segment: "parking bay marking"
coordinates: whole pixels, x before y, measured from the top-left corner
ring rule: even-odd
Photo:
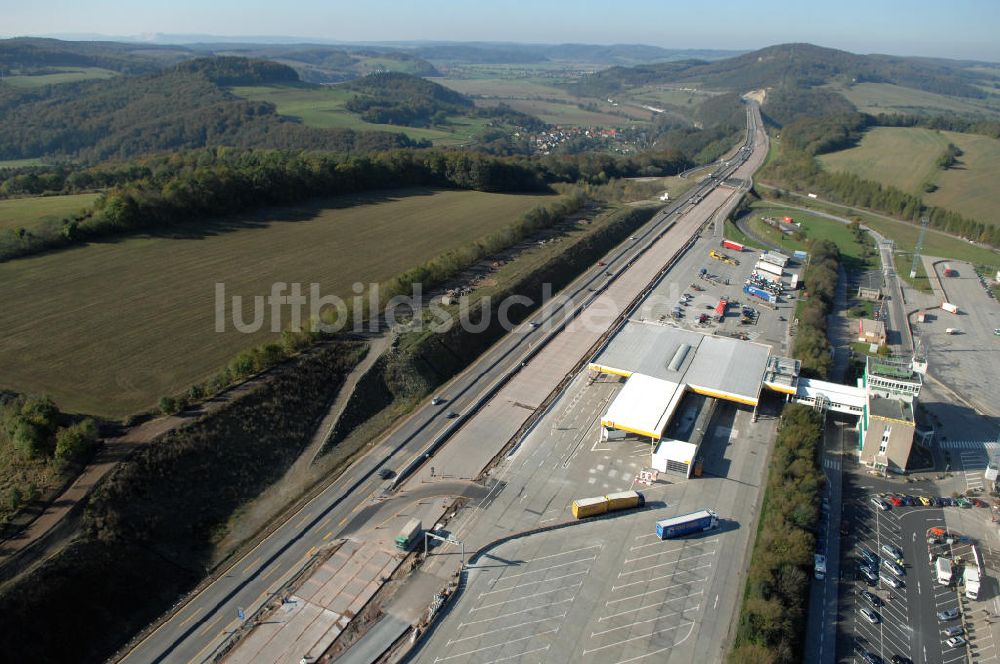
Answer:
[[[460,622],[458,626],[459,630],[466,626],[488,622],[490,622],[511,616],[547,608],[574,601],[576,596],[536,607],[532,607],[512,612],[489,618],[476,620],[468,622]]]
[[[678,597],[674,597],[654,604],[646,605],[636,608],[623,611],[599,618],[597,622],[601,622],[612,619],[616,617],[650,608],[657,608],[665,604],[703,594],[704,590],[703,589],[696,592],[686,595]]]
[[[655,593],[664,591],[683,586],[706,581],[707,577],[703,578],[697,579],[667,586],[663,588],[652,590],[637,595],[606,601],[605,606],[627,601]]]
[[[559,626],[554,629],[523,637],[507,640],[501,643],[483,647],[475,650],[461,653],[441,658],[435,657],[435,662],[444,661],[473,654],[487,650],[503,646],[508,644],[526,640],[549,634],[553,634],[559,632]]]
[[[470,613],[492,607],[499,606],[512,602],[528,599],[530,598],[578,588],[582,586],[583,582],[581,582],[573,586],[546,591],[518,597],[510,598],[501,602],[480,606],[470,610]]]
[[[561,614],[509,626],[499,628],[485,632],[467,636],[452,640],[450,638],[447,642],[447,646],[467,640],[487,636],[495,633],[518,628],[551,620],[564,618],[567,614],[567,611]]]
[[[682,624],[654,631],[654,632],[629,638],[615,643],[609,644],[592,649],[585,649],[582,654],[584,655],[617,646],[637,640],[651,637],[658,634],[674,630],[686,626],[695,624],[692,622]]]
[[[672,613],[660,614],[653,618],[635,622],[625,625],[597,632],[592,632],[591,638],[595,638],[602,635],[615,631],[626,629],[643,624],[656,621],[665,617],[683,615],[685,611],[697,611],[700,607],[700,605],[695,605],[692,607],[687,607],[678,612]]]
[[[701,557],[714,555],[717,551],[713,550],[712,551],[694,555],[672,561],[669,561],[655,565],[627,572],[619,572],[618,578],[629,575],[661,567],[699,558]]]

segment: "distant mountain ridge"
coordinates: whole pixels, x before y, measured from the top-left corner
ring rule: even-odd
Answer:
[[[872,82],[889,83],[946,95],[981,98],[987,94],[975,85],[987,76],[963,68],[963,63],[947,64],[944,60],[876,55],[858,55],[844,51],[807,44],[782,44],[712,62],[696,59],[674,62],[640,65],[633,67],[615,67],[584,77],[572,87],[579,95],[600,96],[615,93],[627,87],[662,83],[691,83],[708,89],[737,90],[784,86],[815,87],[838,80],[848,83]]]

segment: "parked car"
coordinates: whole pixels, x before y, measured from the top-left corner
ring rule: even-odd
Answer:
[[[861,613],[869,623],[873,624],[878,624],[880,621],[878,614],[871,609],[867,608],[863,608],[859,610]]]
[[[953,620],[957,618],[959,613],[958,608],[953,608],[943,611],[937,612],[937,616],[938,620],[943,621]]]
[[[894,560],[898,559],[903,558],[903,552],[897,547],[891,544],[882,544],[881,550],[890,556]]]
[[[904,505],[903,499],[897,496],[890,496],[886,499],[895,507],[900,507]]]
[[[958,507],[963,508],[969,508],[973,505],[969,500],[963,497],[959,497],[955,502]]]
[[[978,498],[973,498],[971,502],[975,507],[980,508],[984,508],[988,506],[986,502]]]
[[[892,576],[880,573],[879,576],[879,581],[895,589],[901,588],[903,585],[902,581]]]
[[[384,480],[392,479],[397,474],[393,470],[385,468],[378,470],[379,477]]]
[[[882,660],[880,656],[874,653],[869,651],[862,652],[862,658],[866,664],[882,664]]]
[[[957,625],[946,628],[942,633],[947,637],[961,636],[964,632],[964,627]]]
[[[945,642],[949,647],[953,648],[957,648],[965,645],[966,641],[962,636],[958,636],[947,639]]]
[[[912,506],[916,504],[916,499],[913,497],[903,495],[905,496],[901,496],[902,501],[904,506]]]
[[[890,570],[894,574],[897,576],[901,576],[905,575],[905,571],[900,565],[895,562],[887,559],[882,562],[883,566]]]
[[[886,511],[890,509],[890,506],[879,498],[873,496],[870,500],[871,504],[881,511]]]
[[[445,400],[440,396],[436,396],[432,398],[432,400],[431,404],[435,406],[440,405]]]
[[[865,580],[871,585],[877,585],[879,578],[878,574],[868,567],[864,566],[859,566],[858,573],[860,579]]]
[[[950,497],[941,497],[940,499],[942,507],[943,506],[950,506],[954,503]]]
[[[933,499],[932,497],[932,502],[935,507],[940,507],[944,505],[943,500],[939,497],[934,497]]]
[[[883,603],[881,599],[876,595],[864,589],[861,593],[862,597],[871,605],[876,608],[880,607]]]
[[[925,506],[932,506],[932,502],[930,498],[924,496],[920,496],[919,499],[922,505]]]
[[[911,659],[907,657],[903,656],[897,654],[892,656],[891,660],[892,664],[913,664]]]
[[[859,553],[864,560],[871,565],[877,565],[879,561],[879,557],[875,553],[868,549],[863,547],[859,547]]]
[[[458,417],[458,413],[454,411],[451,411],[447,413],[446,417],[449,419],[454,419]]]

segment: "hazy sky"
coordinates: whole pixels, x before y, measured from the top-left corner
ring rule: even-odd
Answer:
[[[22,0],[0,0],[0,36],[66,33],[95,33],[117,36],[170,33],[246,36],[276,35],[354,41],[422,40],[620,43],[643,43],[672,48],[716,48],[753,49],[772,44],[801,41],[858,52],[969,58],[1000,61],[1000,0],[830,0],[676,1],[666,0],[421,0],[291,0],[48,0],[39,4]]]

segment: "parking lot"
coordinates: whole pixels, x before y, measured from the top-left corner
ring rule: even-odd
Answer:
[[[549,652],[553,648],[572,651],[573,661],[628,662],[672,651],[672,658],[694,659],[690,652],[680,656],[705,608],[706,586],[716,562],[719,537],[714,534],[664,543],[649,531],[650,516],[641,512],[616,517],[626,523],[630,538],[600,538],[608,526],[600,521],[584,523],[562,530],[537,535],[501,545],[488,553],[470,574],[454,635],[449,638],[434,661],[460,661],[488,663],[510,660],[535,661],[566,658]]]
[[[904,484],[870,476],[850,461],[844,477],[844,518],[842,527],[839,662],[864,662],[864,653],[872,653],[888,663],[894,655],[929,664],[954,664],[965,661],[994,662],[998,654],[993,624],[1000,612],[994,576],[1000,557],[989,540],[997,535],[991,511],[985,501],[960,508],[931,480]],[[971,548],[975,544],[983,570],[982,588],[976,601],[965,598],[962,569],[972,559]],[[957,561],[949,585],[939,584],[933,561],[941,556]],[[878,573],[870,579],[864,571],[864,551],[875,557]],[[902,575],[893,573],[885,562],[896,553],[902,553]],[[921,496],[952,505],[926,506],[919,500]],[[897,589],[886,583],[889,577],[902,581]],[[879,509],[871,500],[885,501],[889,509]],[[966,482],[962,468],[952,481]],[[948,639],[956,636],[967,641],[949,645]],[[862,613],[862,608],[874,612],[874,621]],[[898,552],[882,548],[887,545],[898,548]],[[984,453],[969,449],[967,455]],[[900,500],[912,503],[897,505]]]
[[[949,261],[950,266],[957,271],[957,276],[943,277],[944,263],[939,261],[934,266],[939,276],[944,298],[958,307],[958,315],[938,309],[929,312],[925,323],[913,323],[913,332],[922,337],[928,349],[930,368],[934,375],[974,404],[983,412],[995,416],[1000,416],[1000,407],[995,395],[982,388],[995,382],[995,377],[1000,370],[1000,336],[994,335],[994,328],[1000,328],[1000,303],[987,295],[971,265]],[[948,328],[957,332],[948,335]]]

